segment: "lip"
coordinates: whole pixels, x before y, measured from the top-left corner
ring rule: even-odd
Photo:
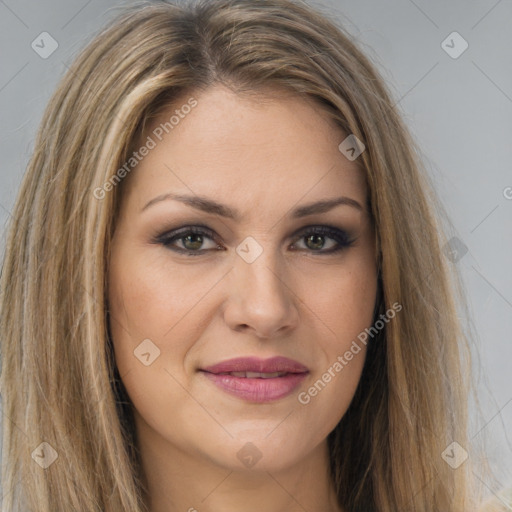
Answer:
[[[288,358],[279,356],[264,360],[252,357],[242,358],[236,358],[218,363],[200,370],[203,374],[207,378],[223,391],[246,401],[257,403],[265,403],[280,399],[292,393],[309,374],[308,368],[298,362]],[[253,377],[240,377],[224,374],[228,372],[249,372],[266,373],[287,372],[282,376],[269,378]]]
[[[227,360],[208,367],[202,368],[202,370],[211,373],[216,374],[228,372],[247,372],[272,373],[276,372],[299,373],[304,373],[309,371],[307,367],[296,361],[282,356],[278,356],[267,359],[261,359],[253,357],[244,357]]]

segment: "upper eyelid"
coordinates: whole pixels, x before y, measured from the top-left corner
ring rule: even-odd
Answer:
[[[212,229],[206,226],[194,224],[188,225],[168,230],[157,236],[157,238],[168,238],[176,236],[182,233],[187,233],[192,232],[195,230],[208,235],[214,238],[220,238],[220,236]],[[346,229],[325,224],[310,224],[294,231],[290,236],[291,237],[297,236],[300,234],[320,228],[327,229],[333,231],[337,231],[342,233],[349,234]]]

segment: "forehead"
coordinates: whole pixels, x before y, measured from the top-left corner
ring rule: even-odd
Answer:
[[[243,200],[259,200],[263,203],[281,198],[315,200],[319,194],[324,198],[326,193],[349,195],[363,203],[366,197],[366,180],[364,170],[355,162],[351,162],[339,151],[338,146],[346,136],[322,107],[315,102],[282,90],[274,90],[249,94],[238,94],[222,86],[214,86],[207,90],[183,95],[159,113],[146,128],[141,144],[150,138],[154,143],[153,149],[140,161],[131,178],[130,195],[137,195],[139,204],[150,196],[168,191],[176,191],[213,196],[224,201],[228,198],[236,196]]]

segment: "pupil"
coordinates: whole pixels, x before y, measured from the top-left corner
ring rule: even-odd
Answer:
[[[191,234],[183,238],[183,240],[185,248],[195,250],[200,248],[203,242],[202,237],[201,235],[195,234]]]
[[[311,249],[320,249],[322,248],[324,244],[323,235],[314,234],[307,237],[307,241],[306,242],[307,246]],[[311,244],[308,242],[312,242]]]

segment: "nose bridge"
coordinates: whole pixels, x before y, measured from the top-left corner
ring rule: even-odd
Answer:
[[[263,257],[249,265],[240,264],[241,272],[247,274],[247,278],[250,283],[250,292],[254,299],[259,300],[265,299],[271,302],[279,300],[284,301],[287,296],[282,267],[277,261],[276,257],[272,255],[268,255],[267,257]]]
[[[279,254],[268,246],[264,248],[262,244],[255,245],[254,241],[248,240],[237,248],[237,255],[234,262],[232,277],[235,281],[231,290],[226,313],[226,320],[232,328],[238,329],[242,326],[253,329],[262,337],[267,337],[276,332],[296,325],[298,315],[292,293],[286,281],[285,266],[281,260]]]
[[[247,279],[257,285],[262,285],[261,291],[266,291],[270,293],[269,287],[279,287],[283,285],[282,277],[279,274],[283,272],[283,265],[278,251],[274,249],[270,238],[256,240],[252,237],[248,236],[240,243],[236,249],[235,268],[235,273],[243,279]]]

